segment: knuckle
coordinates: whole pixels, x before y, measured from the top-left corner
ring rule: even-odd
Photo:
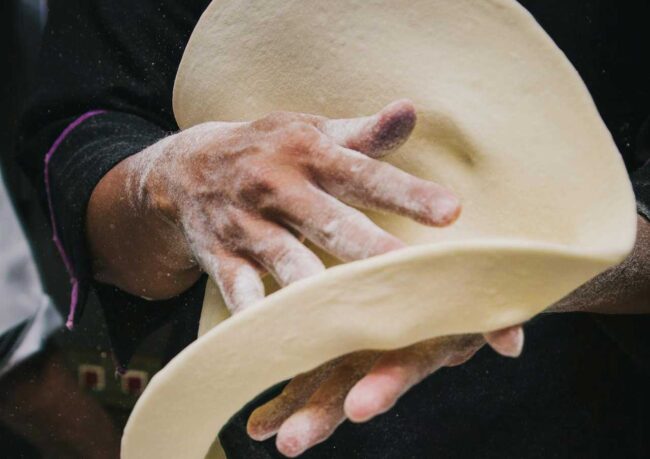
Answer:
[[[251,123],[251,126],[256,129],[264,131],[268,131],[276,129],[289,123],[296,120],[296,116],[294,113],[285,111],[274,111],[269,113],[263,117]]]
[[[321,240],[325,242],[328,246],[335,243],[342,235],[346,235],[359,230],[359,223],[358,219],[354,213],[346,210],[339,210],[328,218],[323,225],[318,228],[318,233]]]
[[[285,244],[277,244],[276,246],[270,249],[269,257],[271,262],[277,268],[281,267],[285,270],[291,268],[292,264],[295,260],[296,256],[296,251],[292,247]]]
[[[313,126],[303,121],[294,121],[286,125],[285,129],[282,132],[282,143],[288,147],[303,152],[309,152],[314,150],[314,147],[320,143],[322,136],[318,130]]]

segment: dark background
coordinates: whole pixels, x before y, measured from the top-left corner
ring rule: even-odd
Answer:
[[[0,0],[0,163],[4,181],[31,246],[45,290],[53,299],[62,317],[67,317],[69,298],[69,283],[68,276],[51,239],[51,231],[46,216],[30,183],[14,160],[13,140],[22,106],[30,91],[34,69],[38,59],[41,31],[44,24],[46,12],[46,0]],[[80,323],[73,332],[61,330],[53,339],[63,351],[70,371],[77,375],[80,365],[89,364],[104,368],[106,379],[106,388],[93,393],[112,416],[117,426],[121,430],[137,397],[123,393],[120,381],[114,374],[115,368],[102,312],[95,298],[91,296],[88,306]],[[164,327],[146,341],[131,366],[133,370],[146,372],[149,377],[160,368],[162,358],[160,352],[170,331],[168,327]],[[38,454],[26,441],[14,435],[0,424],[0,457],[9,459],[20,458],[38,458]]]

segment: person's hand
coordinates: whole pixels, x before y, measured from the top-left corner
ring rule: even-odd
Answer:
[[[247,428],[249,434],[253,439],[261,441],[276,435],[276,446],[281,453],[290,457],[298,456],[311,447],[327,439],[344,420],[348,419],[354,422],[364,422],[390,409],[405,392],[441,367],[460,365],[469,359],[487,341],[493,349],[505,356],[516,357],[521,353],[524,337],[522,328],[518,326],[483,335],[464,335],[436,338],[401,349],[383,352],[375,351],[361,351],[338,358],[292,379],[280,395],[256,409],[249,418]]]
[[[189,288],[204,270],[217,282],[230,310],[235,312],[254,303],[265,295],[259,273],[269,271],[282,287],[324,270],[321,260],[300,242],[301,235],[343,261],[361,259],[404,247],[403,243],[374,224],[353,206],[396,213],[436,227],[451,224],[460,214],[459,200],[453,193],[439,185],[415,177],[377,159],[399,147],[408,138],[416,123],[415,109],[409,101],[397,101],[373,116],[355,119],[329,120],[318,116],[283,112],[273,113],[257,121],[236,123],[208,122],[175,134],[127,159],[111,170],[95,188],[88,208],[87,229],[97,279],[144,297],[159,299],[171,297]]]

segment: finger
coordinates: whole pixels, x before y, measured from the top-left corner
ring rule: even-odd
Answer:
[[[430,348],[424,351],[415,347],[386,352],[376,363],[366,376],[361,379],[351,390],[347,396],[344,405],[344,409],[347,416],[352,422],[364,422],[379,414],[387,411],[394,405],[398,398],[427,375],[441,367],[444,363],[444,356],[438,349]]]
[[[391,212],[411,218],[424,224],[435,226],[447,226],[458,218],[461,208],[459,199],[449,190],[435,183],[423,180],[407,173],[387,163],[371,159],[353,150],[346,149],[333,144],[321,144],[320,148],[327,149],[327,154],[322,155],[314,172],[318,182],[327,192],[349,204],[360,207]]]
[[[317,391],[311,396],[305,406],[290,417],[283,423],[278,432],[276,442],[276,446],[281,453],[289,457],[294,457],[299,455],[309,448],[327,439],[345,419],[343,403],[346,394],[355,383],[372,365],[379,353],[373,352],[361,352],[349,356],[338,364],[321,384]]]
[[[323,120],[318,123],[317,127],[339,145],[361,152],[373,158],[382,157],[398,148],[408,139],[416,124],[416,112],[411,100],[399,100],[390,104],[374,115],[366,117],[347,119]]]
[[[258,441],[263,441],[275,435],[284,421],[305,404],[309,398],[331,371],[335,364],[334,361],[308,372],[295,376],[285,387],[280,395],[254,410],[249,417],[247,424],[247,431],[250,437]]]
[[[246,253],[270,272],[282,287],[297,281],[324,271],[325,267],[319,258],[286,229],[268,220],[253,216],[242,211],[237,217],[239,224],[242,229],[236,238],[236,244],[238,249]]]
[[[519,357],[523,349],[524,341],[524,334],[522,326],[519,325],[488,333],[484,335],[487,343],[498,353],[507,357]]]
[[[370,219],[360,212],[346,205],[309,183],[299,188],[291,188],[284,190],[275,203],[277,211],[285,223],[293,227],[315,244],[342,260],[346,261],[362,259],[405,247],[403,243],[396,238],[374,224]]]
[[[364,422],[391,409],[400,397],[415,385],[440,368],[449,364],[450,360],[458,357],[458,352],[470,355],[478,349],[482,340],[479,336],[472,335],[465,337],[455,337],[429,340],[403,349],[387,352],[379,359],[365,377],[360,380],[351,390],[345,400],[344,409],[347,416],[352,422]]]
[[[217,284],[227,306],[231,313],[235,314],[253,305],[264,298],[264,287],[257,269],[255,265],[244,258],[220,248],[215,248],[210,251],[202,249],[196,251],[196,256],[200,266]]]

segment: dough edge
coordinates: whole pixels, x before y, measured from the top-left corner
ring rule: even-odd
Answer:
[[[122,441],[122,458],[158,457],[163,458],[204,457],[219,430],[238,409],[268,387],[344,353],[365,349],[394,349],[425,339],[451,334],[484,332],[522,322],[538,313],[585,281],[622,259],[622,255],[592,253],[552,244],[524,241],[480,240],[418,246],[366,260],[330,268],[322,275],[301,281],[271,295],[253,307],[218,325],[185,349],[154,377],[129,418]],[[347,326],[342,328],[340,318],[350,301],[323,303],[325,294],[344,279],[346,285],[361,275],[372,285],[378,282],[374,277],[401,271],[404,280],[411,280],[413,285],[404,285],[404,291],[411,292],[408,322],[395,321],[404,305],[393,301],[382,301],[377,310],[378,319],[369,331],[367,321],[355,321],[356,314],[367,314],[368,310],[346,315]],[[473,289],[487,293],[501,280],[512,281],[512,270],[519,271],[519,295],[510,291],[504,303],[497,293],[479,298],[480,306],[465,308],[456,304],[462,320],[446,324],[432,323],[432,317],[445,315],[450,307],[439,302],[453,299],[432,299],[430,286],[452,281],[449,277],[436,279],[423,290],[421,280],[433,278],[441,264],[466,265],[469,258],[474,262],[467,275],[470,280],[473,272],[485,273],[484,259],[493,266],[488,275],[474,280]],[[285,329],[285,337],[278,342],[276,334],[266,334],[264,329],[274,317],[282,317],[283,323],[290,325],[299,311],[302,326],[319,324],[318,328],[298,330]],[[192,439],[186,438],[187,426],[175,424],[174,418],[193,420]],[[266,362],[253,368],[245,362]],[[441,271],[453,276],[457,273],[448,269]],[[529,302],[511,303],[526,297]],[[426,269],[422,268],[428,261],[435,262]],[[475,314],[479,308],[488,314]],[[429,333],[428,326],[439,329]]]

